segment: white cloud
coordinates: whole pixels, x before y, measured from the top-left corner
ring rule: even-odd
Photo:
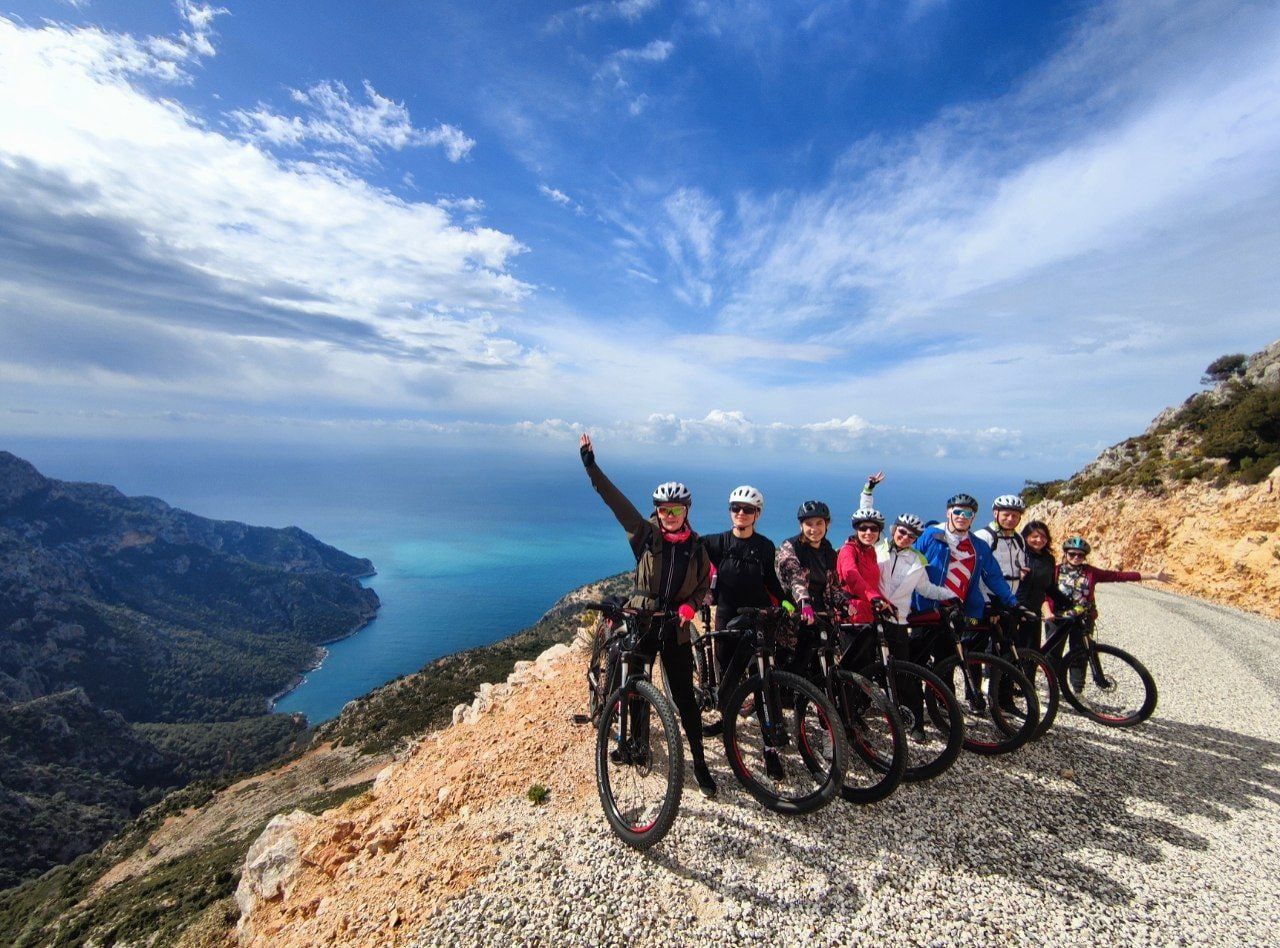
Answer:
[[[668,40],[654,40],[642,47],[622,49],[611,54],[608,59],[612,62],[662,62],[669,58],[675,47],[674,43]]]
[[[705,307],[711,305],[713,293],[712,279],[716,270],[716,241],[723,214],[708,195],[695,188],[680,188],[668,195],[663,204],[667,220],[661,230],[661,243],[676,268],[680,280],[674,291],[688,304]]]
[[[290,99],[303,110],[303,115],[285,115],[262,103],[252,110],[235,110],[229,116],[248,139],[267,147],[288,147],[319,146],[319,154],[344,160],[371,162],[379,151],[397,151],[411,147],[442,146],[450,162],[458,162],[470,152],[476,143],[455,126],[443,124],[429,130],[415,127],[405,106],[379,94],[367,80],[362,84],[366,103],[355,102],[344,84],[333,80],[317,83],[304,90],[291,90]]]
[[[135,79],[184,79],[186,32],[168,45],[92,28],[80,29],[53,24],[32,28],[0,17],[0,223],[5,249],[0,258],[0,298],[9,359],[21,344],[29,367],[45,365],[53,353],[71,375],[89,367],[119,392],[147,374],[146,349],[197,367],[191,379],[166,379],[156,389],[229,395],[325,390],[329,399],[357,398],[370,386],[410,402],[464,397],[471,373],[505,372],[511,380],[473,386],[498,393],[529,373],[540,378],[542,358],[503,337],[499,319],[519,307],[531,288],[507,272],[510,260],[525,249],[514,237],[489,228],[457,226],[444,205],[405,201],[340,168],[280,160],[255,144],[227,136]],[[216,10],[186,5],[191,37],[205,35]],[[389,126],[369,116],[374,134],[393,139]]]
[[[568,10],[552,16],[549,20],[546,27],[548,31],[556,31],[564,28],[573,22],[599,22],[619,19],[631,23],[638,21],[643,15],[658,6],[660,0],[594,0],[596,1],[579,5]]]
[[[571,198],[566,194],[558,189],[549,186],[545,184],[539,184],[538,189],[541,194],[554,202],[565,206],[569,206],[573,203]]]

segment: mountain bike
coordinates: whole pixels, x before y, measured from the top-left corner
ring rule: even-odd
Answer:
[[[990,602],[983,623],[969,627],[971,640],[976,647],[984,647],[993,654],[1010,662],[1023,671],[1035,688],[1041,713],[1039,722],[1032,736],[1032,741],[1044,735],[1056,718],[1060,702],[1060,674],[1054,663],[1040,650],[1017,646],[1014,640],[1017,627],[1027,616],[1022,608],[1007,608],[993,598]],[[1006,711],[1015,715],[1019,712],[1006,701]]]
[[[965,725],[964,749],[980,755],[998,755],[1016,751],[1032,738],[1040,719],[1039,703],[1035,688],[1024,673],[1008,661],[992,654],[973,649],[968,641],[969,625],[961,607],[944,604],[937,612],[909,615],[907,624],[922,631],[917,646],[924,654],[932,654],[931,670],[958,699]]]
[[[1158,699],[1156,683],[1148,669],[1136,658],[1121,648],[1096,642],[1093,624],[1085,613],[1051,619],[1053,630],[1042,649],[1057,669],[1063,697],[1079,712],[1099,724],[1115,727],[1130,727],[1147,720],[1154,712]],[[1072,638],[1077,642],[1063,655],[1064,646]]]
[[[907,742],[901,718],[895,705],[885,693],[863,675],[841,667],[834,635],[827,616],[823,615],[809,628],[816,637],[814,683],[823,687],[827,698],[842,724],[851,751],[841,789],[843,799],[860,804],[870,804],[885,799],[895,791],[903,779],[907,764]],[[803,717],[803,708],[796,712]],[[802,695],[796,701],[806,701]]]
[[[683,746],[673,707],[649,678],[663,635],[675,634],[675,613],[626,607],[610,600],[585,604],[600,612],[588,668],[591,717],[596,723],[596,781],[600,799],[611,828],[628,846],[648,850],[665,836],[675,820],[682,795],[684,765]]]
[[[848,746],[836,712],[822,691],[810,681],[776,667],[775,632],[788,613],[779,608],[744,608],[724,629],[695,636],[695,693],[703,709],[718,708],[722,711],[724,753],[737,779],[754,798],[769,810],[794,814],[811,812],[829,803],[840,791],[847,768]],[[738,639],[737,651],[746,650],[742,674],[726,679],[716,660],[716,644],[729,636]]]
[[[908,735],[906,764],[903,776],[905,783],[931,779],[945,772],[955,763],[964,747],[965,731],[964,717],[957,697],[936,674],[920,664],[895,658],[890,650],[887,621],[880,618],[868,625],[840,625],[841,638],[847,643],[840,661],[842,667],[855,669],[887,695],[891,704],[896,710]],[[923,739],[910,737],[912,730],[923,733]]]

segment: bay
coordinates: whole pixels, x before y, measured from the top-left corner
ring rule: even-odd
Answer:
[[[589,485],[572,445],[553,450],[522,442],[505,447],[442,443],[389,447],[9,438],[4,446],[53,478],[111,483],[127,494],[148,494],[203,516],[270,526],[298,525],[327,543],[373,561],[378,573],[367,580],[383,601],[377,618],[362,631],[328,646],[327,660],[275,706],[282,712],[303,712],[313,723],[335,716],[349,700],[448,653],[493,642],[532,623],[567,590],[634,565],[623,533]],[[842,543],[862,479],[871,467],[846,457],[755,458],[741,451],[666,464],[643,458],[600,458],[607,473],[643,511],[654,484],[674,477],[686,481],[694,492],[693,525],[703,534],[728,529],[727,493],[747,481],[765,492],[766,507],[759,529],[778,543],[795,533],[795,506],[809,498],[824,499],[833,509],[832,542]],[[970,466],[961,477],[950,463],[917,471],[891,470],[876,499],[889,516],[908,509],[927,519],[941,516],[946,496],[962,488],[983,498],[1018,489],[1022,478]]]

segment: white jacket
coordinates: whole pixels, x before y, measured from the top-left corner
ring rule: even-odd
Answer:
[[[882,595],[892,603],[898,611],[898,620],[903,623],[911,610],[912,595],[918,591],[925,598],[937,600],[955,599],[954,594],[944,587],[934,584],[929,580],[926,557],[913,547],[898,550],[887,537],[875,545],[880,573],[880,590]]]
[[[1023,569],[1028,566],[1025,550],[1025,542],[1019,533],[1002,531],[994,521],[985,528],[974,531],[974,536],[983,540],[991,547],[992,553],[1012,591],[1016,594],[1023,575]],[[990,593],[983,584],[984,593]]]

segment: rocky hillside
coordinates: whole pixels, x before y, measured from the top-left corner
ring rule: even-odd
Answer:
[[[1174,586],[1182,592],[1280,618],[1280,341],[1251,356],[1228,356],[1213,363],[1205,379],[1212,387],[1159,414],[1143,434],[1109,448],[1070,479],[1031,485],[1023,496],[1034,503],[1027,518],[1047,521],[1057,542],[1071,534],[1085,535],[1094,547],[1093,561],[1110,567],[1153,571],[1162,565],[1175,575]]]
[[[456,708],[484,702],[474,694],[486,682],[499,681],[555,645],[573,640],[579,619],[574,607],[578,601],[626,591],[630,578],[617,576],[586,585],[558,600],[536,624],[496,644],[448,656],[351,702],[338,717],[317,729],[310,747],[286,762],[241,779],[198,782],[151,807],[104,846],[21,887],[0,894],[0,931],[13,934],[5,945],[29,946],[98,944],[225,945],[238,914],[233,896],[248,849],[274,815],[285,812],[319,813],[367,791],[376,775],[395,759],[409,754],[424,735],[451,723]],[[188,725],[149,725],[141,729],[152,738],[157,729],[171,732]],[[178,744],[183,734],[168,733],[168,747]],[[188,747],[183,759],[199,759]],[[263,720],[288,721],[288,717],[272,716]]]
[[[267,714],[269,697],[292,683],[315,660],[319,644],[348,634],[370,621],[378,607],[377,595],[358,581],[372,572],[372,563],[334,549],[296,528],[277,530],[197,517],[154,498],[127,497],[111,486],[50,480],[21,458],[0,451],[0,795],[0,889],[94,848],[166,792],[197,778],[234,773],[276,757],[305,737],[305,721]]]

